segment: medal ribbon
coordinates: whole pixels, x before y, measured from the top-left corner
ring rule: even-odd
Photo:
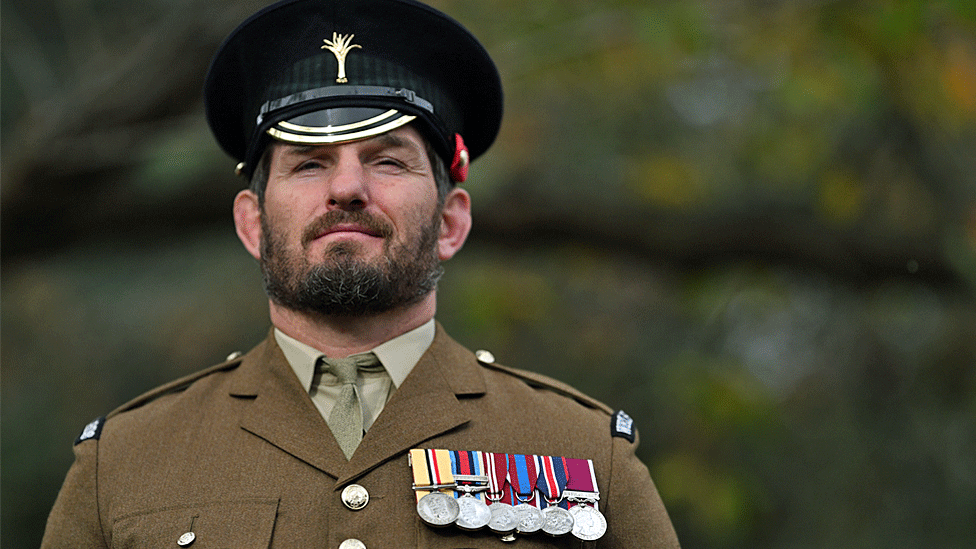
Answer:
[[[596,481],[595,472],[592,460],[586,459],[563,458],[565,462],[567,478],[566,490],[600,493]],[[592,502],[595,508],[596,502]]]
[[[511,504],[511,501],[504,501],[507,495],[505,489],[507,482],[509,457],[508,454],[487,452],[483,452],[484,467],[489,479],[489,489],[488,493],[491,497],[488,502],[499,501]],[[507,499],[511,499],[510,494]]]
[[[509,463],[509,481],[517,494],[519,503],[526,503],[538,507],[540,506],[538,498],[534,498],[534,491],[539,474],[538,469],[536,465],[535,456],[530,456],[517,454],[513,454]]]
[[[546,506],[553,505],[560,498],[567,483],[567,476],[564,462],[565,458],[548,456],[537,456],[540,463],[540,473],[538,478],[537,487],[540,493],[544,495],[546,500]],[[564,500],[559,502],[559,506],[568,509],[569,505],[568,501]]]
[[[482,471],[482,452],[478,451],[449,451],[453,473],[460,475],[485,475]],[[471,493],[475,497],[483,501],[484,497],[483,492]],[[459,491],[455,491],[455,497],[460,497],[463,493]]]
[[[424,486],[446,484],[453,484],[454,480],[452,471],[450,451],[446,450],[426,449],[411,449],[410,455],[415,486]],[[430,490],[415,490],[417,500],[430,493]]]

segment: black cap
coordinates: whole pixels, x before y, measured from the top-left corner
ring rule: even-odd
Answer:
[[[499,74],[487,52],[474,36],[449,16],[414,0],[285,0],[257,12],[232,32],[214,56],[204,87],[207,120],[221,148],[243,164],[242,171],[250,176],[270,137],[293,143],[325,144],[346,142],[382,133],[413,122],[451,169],[455,180],[462,180],[467,161],[487,151],[497,135],[502,118],[502,92]]]

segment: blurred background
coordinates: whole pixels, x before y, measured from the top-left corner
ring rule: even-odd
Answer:
[[[642,437],[640,455],[652,472],[685,548],[972,548],[976,535],[976,5],[971,0],[530,0],[433,0],[471,29],[494,56],[506,83],[506,117],[498,143],[473,168],[467,187],[475,200],[475,230],[464,252],[447,264],[438,317],[467,347],[490,349],[502,363],[542,372],[570,383],[633,415]],[[265,3],[249,0],[2,0],[2,356],[2,546],[35,547],[72,456],[71,443],[86,423],[155,385],[206,366],[258,342],[269,328],[258,268],[235,239],[230,212],[231,198],[243,184],[210,136],[202,114],[201,85],[209,59],[227,32]]]

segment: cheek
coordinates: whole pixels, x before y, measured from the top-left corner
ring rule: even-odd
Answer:
[[[294,246],[296,230],[296,223],[291,214],[287,209],[274,208],[266,202],[262,217],[262,227],[263,233],[273,235],[279,245],[283,245],[289,248]]]
[[[414,235],[423,227],[428,226],[437,207],[436,204],[437,200],[436,191],[432,188],[430,194],[419,188],[410,193],[398,192],[402,190],[395,185],[388,188],[375,189],[372,197],[374,204],[378,205],[387,219],[394,224],[396,231],[402,235]]]
[[[434,222],[436,211],[437,213],[436,205],[424,204],[426,205],[415,205],[404,217],[405,224],[401,231],[406,239],[415,240]]]

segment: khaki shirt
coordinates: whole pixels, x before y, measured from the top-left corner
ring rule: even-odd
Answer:
[[[432,343],[435,333],[435,321],[432,319],[423,325],[388,341],[371,350],[379,359],[383,367],[383,372],[360,372],[356,390],[363,406],[363,431],[368,431],[393,393],[400,385]],[[327,372],[316,372],[316,364],[324,354],[312,347],[285,334],[276,328],[274,332],[275,339],[302,386],[307,388],[310,396],[324,418],[328,419],[341,390],[341,386],[335,376]]]
[[[585,543],[572,537],[519,536],[515,548],[677,548],[677,538],[646,467],[635,456],[636,441],[612,434],[611,409],[552,379],[480,360],[445,334],[438,324],[433,343],[388,402],[349,461],[271,335],[246,355],[161,387],[126,404],[88,428],[74,448],[76,457],[50,515],[42,546],[99,548],[172,547],[192,533],[194,549],[216,547],[253,548],[473,548],[512,547],[491,531],[464,532],[455,527],[431,528],[418,517],[407,453],[413,447],[573,457],[592,459],[608,530],[600,540]],[[370,494],[367,505],[354,511],[343,502],[343,489],[357,483]]]

